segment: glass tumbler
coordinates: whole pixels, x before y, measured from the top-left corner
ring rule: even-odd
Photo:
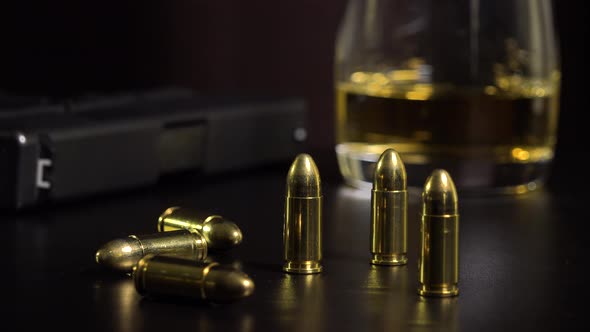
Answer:
[[[394,148],[400,155],[406,167],[409,187],[421,188],[427,176],[434,168],[444,168],[452,174],[459,191],[490,193],[522,193],[539,188],[547,177],[556,142],[560,87],[559,52],[553,23],[551,1],[543,0],[350,0],[338,33],[335,52],[336,128],[336,149],[340,170],[347,183],[360,188],[370,188],[375,163],[385,149]]]

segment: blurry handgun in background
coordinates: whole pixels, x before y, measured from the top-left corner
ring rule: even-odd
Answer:
[[[95,97],[57,103],[40,102],[42,98],[28,104],[26,99],[14,99],[10,102],[0,103],[0,153],[0,209],[17,209],[42,203],[155,183],[162,174],[193,170],[206,174],[244,169],[290,159],[302,150],[307,135],[304,123],[305,105],[301,99],[283,98],[225,97],[202,96],[185,89],[164,89],[125,95]]]

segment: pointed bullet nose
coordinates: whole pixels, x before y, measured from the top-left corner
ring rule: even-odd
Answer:
[[[374,172],[373,189],[380,191],[395,191],[406,190],[407,187],[406,182],[407,177],[405,167],[398,153],[393,149],[386,149],[381,155],[378,161]]]
[[[109,242],[104,245],[96,252],[95,257],[97,264],[109,268],[122,271],[131,271],[134,265],[141,257],[141,248],[137,243],[137,241],[131,238],[124,239],[117,239]]]
[[[453,215],[458,213],[458,197],[455,185],[451,177],[447,171],[440,169],[438,169],[433,171],[426,181],[422,196],[423,204],[423,214],[434,215]]]
[[[287,177],[287,197],[317,197],[321,196],[320,181],[320,175],[317,167],[311,156],[307,154],[301,154],[296,157],[289,170]]]
[[[249,276],[242,272],[226,266],[225,267],[218,266],[211,268],[206,278],[205,287],[206,296],[213,301],[218,302],[231,302],[249,296],[253,293],[255,288],[253,280]]]
[[[246,275],[242,281],[242,287],[241,294],[242,292],[242,297],[246,297],[251,295],[254,293],[255,287],[253,280],[247,276]]]
[[[220,217],[215,218],[211,218],[203,227],[202,231],[204,236],[206,237],[209,248],[216,249],[227,249],[239,245],[242,241],[243,236],[239,227],[234,223]]]

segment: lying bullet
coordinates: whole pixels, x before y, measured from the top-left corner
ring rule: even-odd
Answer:
[[[178,257],[148,255],[140,260],[133,270],[133,277],[136,289],[141,295],[154,296],[175,296],[218,303],[231,302],[251,295],[254,291],[254,283],[249,277],[238,269],[213,263],[196,262]]]
[[[322,246],[321,240],[322,224],[322,200],[319,171],[310,155],[300,154],[295,159],[288,172],[286,183],[286,197],[283,234],[285,263],[282,270],[289,273],[308,274],[321,272]]]
[[[242,233],[238,226],[233,222],[228,220],[223,217],[216,215],[205,214],[201,212],[186,208],[176,207],[172,207],[165,210],[158,219],[158,231],[161,232],[185,229],[196,229],[203,235],[207,242],[209,249],[216,249],[220,250],[238,246],[242,241]]]
[[[421,237],[419,264],[419,294],[425,296],[449,297],[458,295],[459,261],[459,226],[458,199],[455,186],[449,174],[444,170],[434,170],[427,180],[422,194]]]
[[[207,248],[206,241],[200,233],[194,230],[181,230],[177,231],[136,236],[132,234],[126,238],[116,239],[107,243],[96,252],[96,262],[100,265],[125,272],[130,272],[135,264],[143,257],[148,254],[165,254],[182,256],[195,261],[203,260],[207,254]]]
[[[404,165],[398,153],[391,148],[383,152],[378,161],[374,172],[373,187],[371,201],[371,221],[370,238],[372,259],[371,263],[377,265],[403,265],[407,263],[407,246],[406,242],[407,236],[407,198],[406,173]]]

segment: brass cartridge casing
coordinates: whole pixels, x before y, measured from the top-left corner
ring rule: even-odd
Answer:
[[[425,296],[431,296],[446,297],[458,295],[459,263],[459,221],[457,192],[453,181],[447,172],[439,169],[434,171],[427,180],[422,195],[421,230],[421,240],[419,262],[419,283],[418,294]]]
[[[97,264],[125,272],[130,272],[135,264],[143,257],[148,254],[162,254],[182,256],[195,261],[203,260],[207,254],[207,245],[205,240],[201,234],[194,230],[181,230],[177,231],[144,235],[131,235],[126,238],[116,239],[109,242],[102,246],[96,253],[95,257]]]
[[[371,263],[377,265],[403,265],[407,263],[407,199],[406,170],[399,155],[394,149],[388,149],[383,152],[378,161],[374,173],[373,186],[371,200],[371,221],[370,238],[372,259]]]
[[[283,236],[284,248],[284,262],[283,270],[289,273],[308,274],[321,272],[322,246],[322,198],[319,172],[311,156],[305,154],[301,154],[296,157],[289,170],[286,182],[286,195]]]
[[[214,263],[196,262],[179,257],[147,255],[139,261],[133,270],[133,278],[136,290],[142,295],[151,296],[165,296],[180,297],[218,303],[231,302],[251,295],[254,290],[254,282],[246,274],[235,268]]]
[[[198,211],[187,208],[175,207],[170,207],[163,212],[158,219],[158,231],[161,232],[185,229],[194,229],[200,232],[206,240],[209,249],[220,250],[227,249],[239,245],[242,241],[242,233],[239,227],[233,222],[221,216],[217,215],[206,214]]]

